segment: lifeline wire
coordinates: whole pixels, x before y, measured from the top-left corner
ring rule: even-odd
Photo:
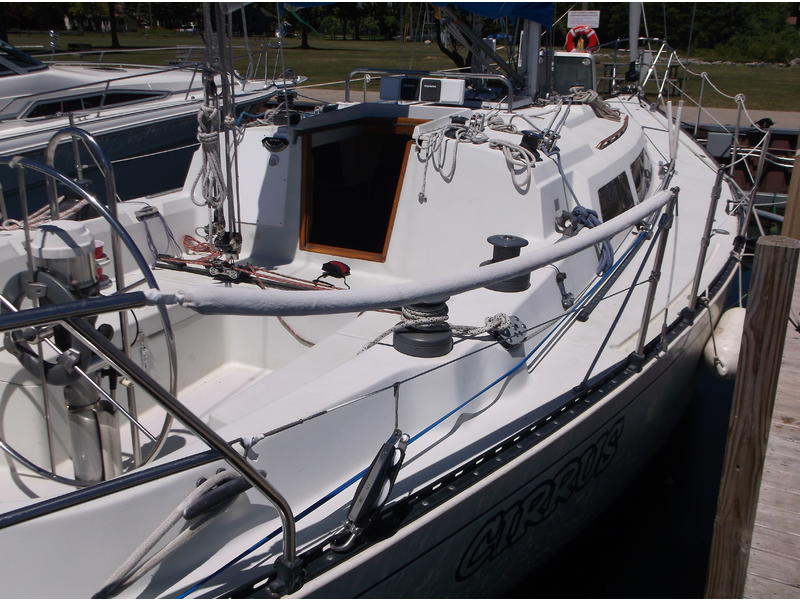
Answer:
[[[411,444],[448,418],[501,382],[518,372],[537,351],[558,327],[556,326],[527,354],[514,366],[448,413],[410,438],[408,443]],[[229,561],[224,565],[176,597],[180,599],[185,598],[202,587],[209,581],[231,567],[245,557],[276,537],[283,530],[279,527]],[[616,262],[582,297],[571,309],[562,316],[562,322],[580,308],[597,290],[605,281],[622,263],[630,252],[644,240],[646,232],[641,232],[625,253]],[[301,512],[294,518],[295,522],[300,520],[323,505],[366,475],[369,468],[365,468]]]

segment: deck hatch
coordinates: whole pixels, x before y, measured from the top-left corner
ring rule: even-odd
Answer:
[[[303,202],[300,238],[300,249],[309,251],[376,261],[385,260],[406,164],[412,142],[411,135],[415,126],[422,121],[409,119],[363,119],[304,134],[303,159]]]

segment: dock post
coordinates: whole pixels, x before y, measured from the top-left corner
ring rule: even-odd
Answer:
[[[800,241],[783,236],[765,236],[757,240],[751,288],[745,321],[727,440],[725,456],[715,518],[705,594],[706,598],[741,598],[743,594],[759,492],[789,313],[800,247]]]

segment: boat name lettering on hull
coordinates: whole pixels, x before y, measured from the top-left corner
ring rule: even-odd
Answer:
[[[568,462],[553,476],[540,482],[527,495],[488,518],[468,546],[458,564],[455,576],[457,581],[465,581],[487,563],[495,559],[523,538],[527,531],[537,526],[553,514],[561,504],[566,502],[583,489],[606,469],[615,455],[623,430],[624,418],[620,418],[585,449],[569,458]]]

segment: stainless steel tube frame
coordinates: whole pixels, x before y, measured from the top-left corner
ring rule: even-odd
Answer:
[[[350,72],[345,81],[345,101],[350,102],[350,94],[351,80],[355,74],[384,75],[400,75],[431,76],[464,79],[490,79],[502,82],[505,86],[507,90],[507,106],[509,113],[512,109],[514,96],[513,91],[513,87],[509,79],[502,75],[482,73],[462,73],[438,71],[433,72],[391,69],[358,68]]]
[[[645,302],[645,307],[642,316],[636,352],[639,356],[643,354],[646,341],[648,328],[660,276],[668,235],[672,225],[672,221],[679,191],[678,188],[673,188],[673,195],[661,217],[667,219],[660,237],[653,262],[653,266],[650,277],[650,281]]]
[[[94,367],[90,366],[85,372],[77,366],[72,367],[86,383],[123,413],[124,416],[153,442],[157,442],[157,438],[127,412],[125,408],[113,398],[88,375],[92,372],[103,365],[99,364]],[[0,293],[0,303],[13,313],[19,312],[15,305]],[[122,309],[133,308],[142,304],[127,302],[123,305],[117,302],[113,306],[119,306],[119,309],[113,308],[108,312],[117,312]],[[44,338],[43,340],[53,351],[62,352],[56,344],[48,338]],[[103,311],[95,311],[94,308],[82,311],[82,316],[96,315]],[[40,311],[36,308],[29,310],[31,318],[35,319]],[[115,295],[107,299],[124,299],[124,296]],[[57,311],[51,314],[62,317],[62,311]],[[3,327],[9,324],[0,318]],[[45,377],[40,375],[41,380],[45,382]],[[138,297],[144,298],[143,294],[139,293]],[[27,323],[21,327],[31,327]],[[40,349],[39,356],[43,355]],[[43,390],[47,386],[43,384]]]
[[[716,180],[712,189],[708,211],[703,235],[701,239],[701,244],[689,299],[689,310],[693,311],[697,308],[699,286],[708,249],[710,243],[711,233],[711,229],[713,225],[718,201],[721,195],[721,187],[724,174],[724,170],[721,167],[717,172]]]
[[[0,333],[31,327],[35,327],[68,318],[84,317],[121,311],[133,308],[141,308],[147,304],[147,298],[143,292],[131,292],[129,293],[112,295],[44,306],[37,308],[19,310],[0,315]]]

